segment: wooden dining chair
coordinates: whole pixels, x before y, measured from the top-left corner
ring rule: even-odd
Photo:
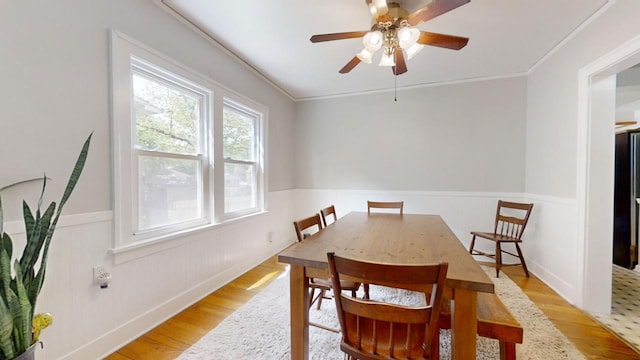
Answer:
[[[323,299],[332,299],[330,297],[332,286],[330,279],[318,278],[310,278],[309,286],[310,290],[309,301],[309,308],[317,301],[317,309],[320,310]],[[294,226],[299,243],[312,235],[308,233],[304,233],[305,230],[312,229],[317,226],[317,231],[321,231],[323,228],[320,215],[317,213],[314,215],[294,222]],[[356,298],[357,292],[361,285],[361,282],[345,281],[341,288],[346,291],[350,291],[352,296]],[[368,298],[368,292],[366,292],[364,296]],[[319,293],[316,295],[316,290]]]
[[[373,208],[386,209],[399,209],[399,212],[401,216],[403,213],[403,201],[391,202],[368,201],[367,202],[368,214],[369,213],[370,215],[372,207]]]
[[[327,218],[332,215],[333,219],[332,223],[336,221],[337,221],[337,217],[335,207],[336,206],[332,205],[321,210],[320,213],[324,226],[325,227],[329,225],[327,222]]]
[[[389,287],[422,292],[425,297],[425,306],[406,306],[379,301],[350,298],[337,291],[334,297],[342,334],[340,348],[345,354],[347,359],[431,359],[437,352],[439,327],[438,322],[440,309],[443,299],[443,291],[449,263],[442,263],[430,265],[401,265],[368,262],[341,257],[333,253],[328,253],[328,263],[334,289],[340,290],[340,283],[343,276],[370,283]]]
[[[530,216],[533,207],[533,203],[522,203],[510,202],[499,200],[498,202],[493,232],[485,232],[471,231],[472,238],[469,251],[473,255],[482,255],[495,259],[496,277],[499,277],[499,273],[502,266],[511,265],[520,265],[521,263],[527,278],[529,274],[521,249],[519,245],[522,241],[522,236]],[[474,249],[476,238],[480,238],[495,242],[495,251],[493,254]],[[514,264],[502,264],[502,253],[506,253],[520,259],[520,263]],[[514,243],[517,254],[507,251],[502,248],[502,243]]]

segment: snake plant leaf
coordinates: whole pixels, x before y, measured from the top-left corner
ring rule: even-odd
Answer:
[[[11,256],[11,240],[8,234],[4,233],[0,240],[4,244],[0,248],[0,295],[2,295],[2,299],[6,298],[6,289],[8,289],[11,283],[11,271],[10,266]]]
[[[10,286],[11,279],[10,258],[4,247],[0,249],[0,275],[2,278],[2,299],[0,299],[0,352],[4,354],[5,357],[12,358],[15,356],[15,349],[12,339],[14,324],[14,315],[10,307],[11,298],[12,299],[18,298]],[[3,238],[8,235],[4,234]]]
[[[24,352],[32,343],[32,323],[33,313],[31,304],[28,298],[26,290],[22,281],[22,270],[19,262],[17,259],[14,263],[14,267],[16,274],[15,279],[17,294],[17,302],[11,310],[14,312],[14,339],[20,339],[16,343],[16,349],[18,353]]]
[[[7,359],[15,357],[15,350],[13,344],[12,338],[13,326],[13,319],[9,310],[3,299],[0,299],[0,359]]]
[[[9,235],[5,233],[0,233],[0,249],[4,249],[7,253],[10,259],[13,255],[13,246],[12,241]]]
[[[27,228],[27,242],[20,260],[20,263],[23,269],[28,270],[32,273],[46,239],[56,207],[56,203],[52,202],[42,216],[40,217],[39,210],[35,220],[31,225],[31,229]],[[23,211],[25,218],[25,225],[27,221],[26,217],[31,213],[27,204],[25,202]],[[23,278],[23,280],[29,275],[26,271]]]
[[[85,141],[69,179],[61,200],[59,206],[57,215],[59,215],[64,205],[68,199],[76,185],[84,167],[88,155],[88,151],[93,133],[93,131]]]

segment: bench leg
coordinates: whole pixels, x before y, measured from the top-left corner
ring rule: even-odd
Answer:
[[[503,360],[516,360],[516,344],[514,343],[509,343],[502,341],[499,342],[500,346],[500,359]]]

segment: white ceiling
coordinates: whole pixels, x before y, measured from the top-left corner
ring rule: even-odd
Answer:
[[[362,48],[361,39],[349,39],[312,44],[308,39],[315,34],[367,30],[371,27],[372,19],[365,0],[274,0],[270,1],[250,0],[213,1],[209,0],[160,0],[160,4],[193,24],[296,100],[384,90],[394,88],[394,77],[390,69],[377,66],[376,57],[373,64],[360,64],[348,74],[337,73]],[[516,75],[525,73],[557,45],[610,0],[472,0],[469,3],[420,25],[421,30],[471,38],[468,45],[459,51],[426,46],[422,52],[407,62],[408,72],[397,77],[398,88],[445,82]],[[400,5],[410,12],[425,6],[430,0],[399,0]]]

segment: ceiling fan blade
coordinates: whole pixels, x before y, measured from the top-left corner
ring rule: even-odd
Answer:
[[[345,74],[349,72],[357,65],[362,61],[356,56],[354,56],[354,58],[349,61],[343,68],[339,70],[339,73],[344,74]]]
[[[395,63],[396,65],[392,67],[393,74],[397,76],[406,72],[407,72],[406,62],[405,61],[402,49],[399,47],[395,47],[394,52]]]
[[[355,38],[362,37],[369,31],[355,31],[353,32],[347,32],[337,33],[323,34],[313,35],[309,40],[313,43],[337,40]]]
[[[421,31],[417,43],[427,45],[451,49],[454,50],[459,50],[466,46],[469,40],[468,38],[450,35],[441,34]]]
[[[434,18],[452,10],[465,4],[470,2],[470,0],[434,0],[434,2],[416,11],[408,16],[407,19],[408,23],[412,26],[416,26],[426,21]]]

